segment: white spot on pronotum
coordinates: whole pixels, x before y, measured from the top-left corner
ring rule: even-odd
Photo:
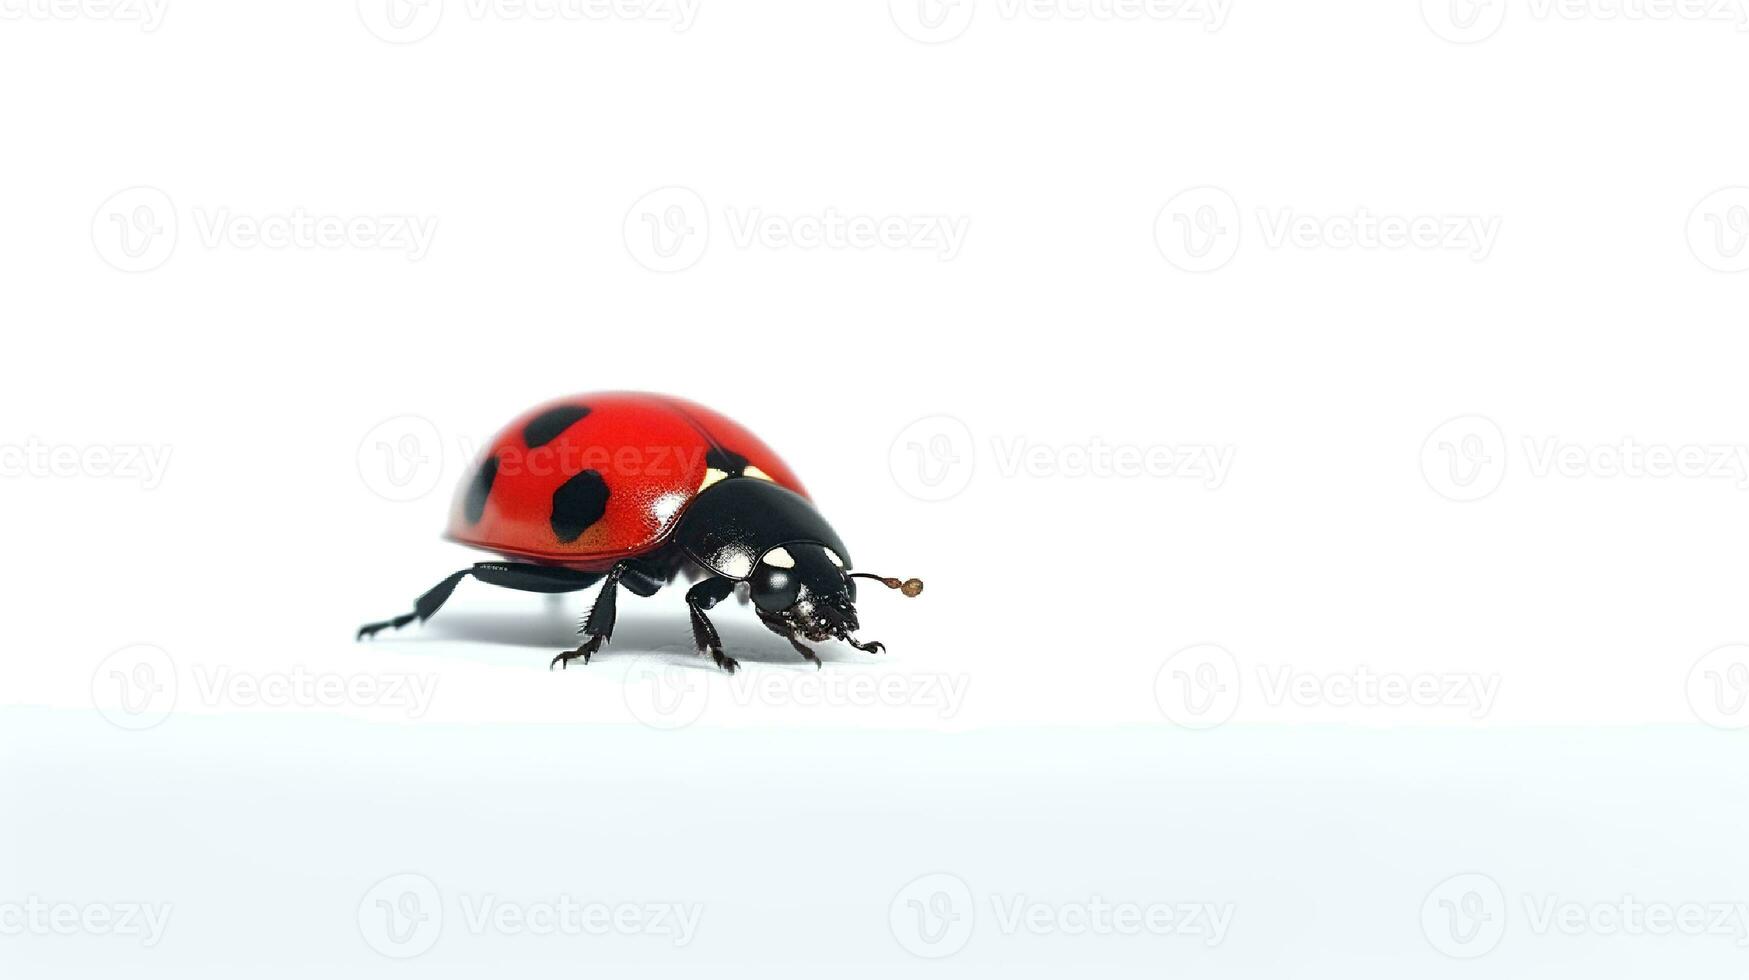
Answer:
[[[838,568],[842,570],[847,567],[843,559],[835,552],[828,548],[825,551],[830,561]]]
[[[755,466],[750,465],[744,469],[743,474],[748,477],[764,480],[768,482],[776,482],[770,476]]]
[[[776,547],[767,552],[762,559],[764,563],[780,568],[794,568],[796,563],[794,557],[782,547]]]
[[[726,477],[727,473],[722,470],[714,468],[708,468],[699,487],[700,492]]]
[[[736,552],[723,560],[721,566],[722,573],[728,577],[738,579],[745,578],[751,573],[753,564],[751,556],[744,552]]]

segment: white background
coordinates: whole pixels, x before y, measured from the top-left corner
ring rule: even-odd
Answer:
[[[22,976],[449,973],[698,975],[888,974],[921,964],[946,973],[1274,976],[1742,975],[1749,942],[1749,858],[1741,838],[1749,631],[1743,622],[1749,447],[1741,336],[1749,254],[1748,30],[1741,4],[1106,2],[560,4],[0,0],[5,385],[0,385],[0,483],[8,641],[0,666],[0,957]],[[478,556],[436,538],[475,448],[516,413],[557,394],[619,388],[672,391],[730,413],[780,448],[867,569],[929,582],[921,599],[867,592],[862,617],[888,657],[829,650],[818,673],[731,603],[715,617],[746,670],[729,680],[692,655],[679,591],[623,599],[617,640],[591,667],[549,674],[589,597],[550,601],[467,583],[431,624],[356,646],[350,636]],[[616,908],[671,903],[701,910],[697,935],[528,935],[468,920],[484,900],[530,908],[567,896]],[[1092,902],[1227,908],[1224,934],[1074,932]],[[156,940],[89,923],[135,902],[171,910]],[[1723,928],[1646,930],[1623,901]],[[1051,929],[1006,918],[1036,903]]]

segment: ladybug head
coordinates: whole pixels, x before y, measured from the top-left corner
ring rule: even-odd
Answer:
[[[770,549],[761,558],[750,577],[750,596],[764,618],[775,621],[793,636],[815,642],[844,638],[855,644],[854,632],[860,627],[855,607],[857,578],[871,578],[914,597],[922,591],[922,583],[914,578],[905,582],[862,573],[848,573],[841,558],[829,548],[816,543],[792,543]]]
[[[855,590],[838,556],[823,545],[815,543],[791,543],[768,550],[761,558],[750,578],[750,596],[761,612],[776,618],[793,635],[818,642],[844,636],[859,627],[854,607]]]

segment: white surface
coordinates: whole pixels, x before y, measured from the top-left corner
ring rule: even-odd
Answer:
[[[617,974],[888,975],[924,965],[912,953],[948,954],[933,966],[950,975],[1060,976],[1067,968],[1119,976],[1393,976],[1542,975],[1567,969],[1602,976],[1735,976],[1743,958],[1741,814],[1749,796],[1732,740],[1682,729],[1369,732],[1322,728],[988,730],[964,735],[795,729],[645,731],[620,727],[372,725],[327,718],[180,719],[145,734],[117,732],[98,721],[31,711],[10,716],[8,782],[27,802],[0,815],[7,839],[27,842],[6,858],[6,876],[47,901],[82,896],[169,906],[168,926],[156,947],[139,937],[28,935],[6,940],[22,975],[159,975],[251,974],[373,976],[409,966],[448,977],[507,968],[546,978],[604,966]],[[576,903],[689,908],[697,926],[683,944],[670,934],[534,934],[476,922],[480,908],[555,906],[567,895]],[[1112,906],[1214,907],[1224,917],[1224,935],[1045,933],[1007,924],[1016,902],[1046,907],[1050,922],[1098,899]],[[1646,908],[1720,907],[1722,933],[1637,935],[1603,917],[1626,898]],[[936,906],[906,888],[922,875],[956,877],[965,891]],[[409,875],[430,889],[395,927],[377,900],[400,895]],[[1571,934],[1542,923],[1549,907],[1579,907],[1588,924]],[[922,942],[913,897],[959,921],[923,920],[939,942]],[[1473,890],[1482,904],[1454,919],[1436,903]],[[1458,874],[1479,875],[1449,895],[1439,887]]]
[[[1749,683],[1743,561],[1749,462],[1741,304],[1749,247],[1749,133],[1739,123],[1749,32],[1682,7],[1464,4],[1100,6],[1086,19],[1044,4],[710,4],[554,20],[456,0],[390,28],[385,4],[244,5],[172,0],[147,25],[102,15],[105,4],[0,4],[7,160],[0,212],[8,375],[0,389],[0,486],[9,640],[0,661],[6,800],[0,927],[9,901],[174,902],[170,932],[148,955],[108,937],[0,934],[0,953],[45,976],[114,968],[171,974],[394,968],[359,935],[357,909],[372,884],[405,870],[431,877],[446,903],[486,893],[704,902],[707,925],[686,949],[455,934],[418,962],[459,968],[513,961],[540,974],[615,957],[654,971],[751,962],[767,973],[864,963],[883,976],[910,957],[887,924],[899,888],[931,871],[960,875],[980,910],[974,935],[943,967],[1014,971],[1117,964],[1225,975],[1456,973],[1418,924],[1424,898],[1452,874],[1489,874],[1510,914],[1485,967],[1510,975],[1741,972],[1735,939],[1531,934],[1522,900],[1749,902],[1733,841]],[[547,601],[467,583],[430,626],[354,646],[353,627],[391,614],[473,555],[435,537],[478,442],[538,399],[601,388],[667,389],[713,405],[760,431],[796,466],[865,568],[928,581],[922,599],[869,594],[863,618],[888,658],[833,651],[816,673],[733,605],[716,617],[748,669],[729,680],[691,656],[679,592],[624,600],[616,645],[589,669],[548,674],[589,598]],[[1120,900],[1237,902],[1236,926],[1215,949],[991,933],[989,897],[1092,895]]]

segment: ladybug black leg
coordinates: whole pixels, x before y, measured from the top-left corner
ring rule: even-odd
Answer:
[[[453,573],[416,600],[414,612],[385,621],[367,624],[359,628],[355,637],[362,640],[388,628],[399,629],[416,620],[422,623],[432,617],[450,597],[462,579],[471,576],[485,583],[521,591],[553,594],[576,591],[586,588],[601,578],[601,574],[575,571],[564,568],[500,562],[487,562]]]
[[[551,661],[549,668],[556,666],[566,669],[571,661],[581,658],[585,665],[589,664],[591,656],[610,640],[617,619],[617,589],[622,583],[635,594],[646,597],[655,593],[662,585],[661,580],[639,569],[628,560],[617,564],[607,573],[600,593],[578,632],[589,635],[589,639],[575,650],[560,654]]]
[[[708,652],[713,658],[717,666],[733,674],[739,667],[738,661],[724,654],[719,634],[704,612],[735,591],[735,581],[727,578],[713,577],[699,582],[689,590],[686,597],[690,613],[695,644],[701,654]]]
[[[787,637],[795,649],[806,659],[814,664],[818,670],[823,666],[821,661],[814,652],[795,636],[792,634]]]
[[[875,654],[881,654],[885,652],[884,645],[877,641],[871,641],[866,644],[852,637],[848,636],[844,640],[858,650],[868,653]]]
[[[607,637],[600,635],[592,637],[586,642],[573,651],[562,653],[554,658],[548,667],[559,666],[563,669],[568,669],[568,663],[580,657],[586,666],[590,661],[590,657],[603,645]]]
[[[398,616],[386,621],[367,624],[358,629],[355,639],[371,637],[384,629],[400,629],[416,619],[421,622],[427,620],[446,602],[462,579],[472,574],[473,569],[464,569],[447,577],[416,600],[414,612]]]

